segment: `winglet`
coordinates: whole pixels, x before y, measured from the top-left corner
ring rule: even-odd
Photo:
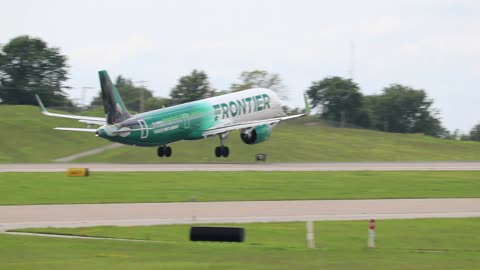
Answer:
[[[37,95],[39,94],[35,94],[36,99],[40,107],[40,109],[42,113],[47,112],[47,111],[44,106],[39,96]]]
[[[305,115],[309,115],[310,113],[310,106],[307,96],[306,92],[304,95],[305,109]]]

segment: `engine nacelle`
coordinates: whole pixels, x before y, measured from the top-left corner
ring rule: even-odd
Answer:
[[[272,132],[272,129],[270,125],[260,125],[262,126],[258,126],[249,133],[250,134],[241,132],[241,137],[242,141],[246,144],[257,144],[265,141],[268,140]]]

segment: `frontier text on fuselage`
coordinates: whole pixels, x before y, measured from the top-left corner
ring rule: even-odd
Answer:
[[[238,116],[244,114],[255,112],[263,110],[270,108],[270,97],[266,94],[261,94],[263,95],[258,95],[250,97],[244,98],[226,103],[222,103],[213,105],[213,108],[215,112],[215,118],[217,121],[220,117],[223,119]]]

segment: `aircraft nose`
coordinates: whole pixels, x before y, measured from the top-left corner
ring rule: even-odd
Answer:
[[[105,137],[106,133],[104,129],[104,128],[101,127],[97,129],[95,134],[96,134],[97,137]]]

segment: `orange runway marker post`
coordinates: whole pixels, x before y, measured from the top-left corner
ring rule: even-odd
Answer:
[[[375,248],[375,229],[376,225],[375,223],[375,219],[370,219],[369,222],[368,239],[368,247],[371,248]]]

